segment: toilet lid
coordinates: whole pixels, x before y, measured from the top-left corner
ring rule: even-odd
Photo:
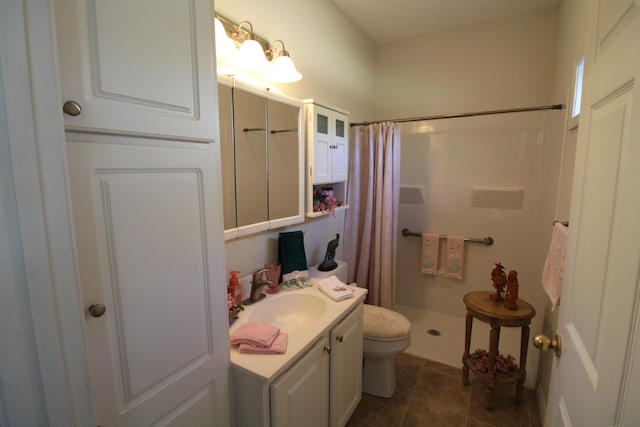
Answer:
[[[368,338],[388,340],[391,339],[399,339],[407,337],[410,332],[411,325],[407,318],[401,314],[385,308],[366,304],[364,304],[364,336]]]

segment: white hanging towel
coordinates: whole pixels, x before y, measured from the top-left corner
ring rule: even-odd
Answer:
[[[447,250],[446,254],[447,258],[446,272],[448,277],[458,279],[463,279],[464,251],[464,236],[453,236],[449,235],[447,238]]]
[[[553,227],[552,237],[547,257],[545,261],[542,278],[542,284],[545,291],[548,295],[552,304],[552,312],[557,307],[560,299],[563,280],[568,233],[568,227],[557,221]]]
[[[436,275],[438,270],[439,242],[440,239],[438,234],[428,233],[422,233],[421,270],[422,274]]]

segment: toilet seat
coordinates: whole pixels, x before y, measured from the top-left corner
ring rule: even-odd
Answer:
[[[366,304],[364,306],[364,329],[363,331],[365,339],[380,341],[390,341],[405,340],[410,333],[411,325],[409,321],[401,314],[385,308]]]

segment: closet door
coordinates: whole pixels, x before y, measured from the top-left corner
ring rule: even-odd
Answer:
[[[228,378],[229,355],[228,334],[228,316],[223,288],[219,286],[224,277],[224,253],[220,219],[219,172],[216,166],[217,144],[179,143],[121,138],[104,141],[101,135],[68,135],[67,152],[81,294],[85,310],[86,344],[96,425],[126,427],[158,425],[169,426],[202,426],[225,425],[229,424]]]
[[[209,120],[215,107],[215,75],[212,62],[211,7],[209,0],[54,0],[62,94],[65,105],[65,126],[67,130],[80,130],[104,133],[153,136],[166,139],[173,138],[210,142],[216,133]]]

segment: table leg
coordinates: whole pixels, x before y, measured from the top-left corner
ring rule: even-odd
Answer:
[[[499,340],[500,334],[500,325],[497,321],[491,320],[491,326],[489,350],[488,371],[486,377],[486,387],[487,395],[486,408],[490,410],[493,408],[493,401],[495,385],[496,384],[495,369],[496,358],[498,353]]]
[[[516,384],[516,403],[520,404],[522,400],[523,392],[523,386],[526,379],[526,365],[528,345],[529,335],[529,325],[521,327],[521,341],[519,374],[519,378]]]
[[[470,348],[471,336],[473,320],[473,316],[468,312],[466,315],[465,341],[465,346],[463,355],[462,360],[463,358],[463,365],[462,369],[463,379],[463,384],[468,386],[469,382],[469,370],[465,364],[464,361],[469,358],[470,354]]]

